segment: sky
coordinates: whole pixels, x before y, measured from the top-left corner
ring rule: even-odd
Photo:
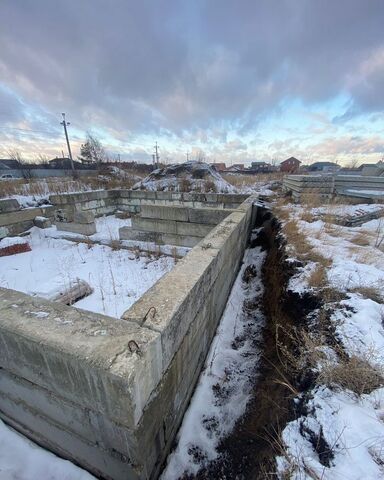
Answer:
[[[77,156],[88,131],[100,139],[111,158],[150,162],[155,142],[159,144],[160,160],[167,163],[186,161],[202,154],[209,162],[246,163],[253,161],[281,161],[293,155],[304,163],[325,160],[342,164],[378,162],[384,154],[384,0],[68,0],[59,2],[50,0],[0,0],[0,158],[9,158],[9,152],[17,150],[25,159],[60,156],[66,147],[60,114],[65,111],[73,153]]]

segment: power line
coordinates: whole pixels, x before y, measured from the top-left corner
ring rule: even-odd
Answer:
[[[4,129],[15,130],[24,132],[29,133],[45,133],[52,134],[55,132],[51,131],[35,130],[19,128],[16,127],[0,126],[0,129]]]

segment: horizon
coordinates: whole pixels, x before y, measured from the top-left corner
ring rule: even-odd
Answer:
[[[70,140],[75,161],[88,130],[98,137],[111,157],[120,155],[121,160],[151,163],[155,141],[160,144],[160,162],[179,163],[204,151],[207,163],[249,164],[253,161],[282,161],[292,156],[307,164],[319,161],[330,161],[345,166],[352,163],[376,163],[382,159],[384,151],[384,44],[381,21],[384,16],[384,3],[380,0],[365,2],[354,0],[311,2],[304,0],[270,2],[234,1],[179,1],[130,3],[118,0],[110,4],[100,0],[69,1],[59,5],[44,0],[17,2],[6,0],[0,3],[0,14],[3,20],[0,38],[0,158],[7,158],[9,150],[17,150],[28,161],[43,155],[53,157],[67,156],[61,113],[66,112]]]

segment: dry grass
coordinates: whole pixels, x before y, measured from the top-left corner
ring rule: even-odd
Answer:
[[[94,175],[85,177],[81,177],[75,180],[69,177],[38,179],[20,179],[9,181],[4,181],[0,182],[0,198],[18,195],[43,196],[51,194],[59,194],[91,190],[122,188],[131,188],[137,180],[127,172],[127,177],[109,176],[102,176]]]
[[[211,180],[207,180],[204,185],[205,193],[217,193],[217,188],[215,182]]]
[[[375,360],[377,356],[373,350],[364,355],[347,355],[342,346],[335,341],[332,345],[333,352],[337,356],[337,361],[325,353],[324,346],[328,343],[326,339],[330,336],[327,328],[328,318],[326,310],[320,310],[318,318],[317,327],[312,333],[308,333],[304,328],[299,329],[293,328],[288,333],[294,348],[289,349],[280,342],[277,328],[276,337],[276,343],[279,348],[280,360],[285,369],[296,373],[311,369],[317,372],[316,384],[325,385],[331,388],[337,387],[354,392],[358,395],[369,393],[384,385],[384,371],[382,365],[377,365]]]
[[[372,300],[378,303],[383,303],[384,299],[382,291],[382,289],[380,288],[375,287],[371,286],[370,287],[366,286],[361,286],[348,290],[353,293],[358,293],[364,297]]]
[[[180,181],[180,186],[179,184],[180,189],[180,193],[181,192],[185,193],[190,192],[191,188],[191,184],[190,180],[186,178],[182,178]]]
[[[363,246],[369,246],[370,244],[370,242],[368,234],[365,232],[360,232],[350,239],[350,242],[356,244],[354,245]]]
[[[315,218],[313,214],[310,210],[306,210],[301,214],[300,219],[306,222],[311,223],[315,221]]]
[[[310,287],[315,288],[319,288],[323,287],[326,283],[327,279],[326,270],[325,266],[321,264],[317,264],[315,268],[310,275],[308,279],[308,283]]]
[[[382,367],[372,363],[371,358],[366,358],[355,355],[350,357],[341,359],[339,363],[335,364],[329,362],[323,365],[317,381],[318,383],[327,385],[331,387],[335,386],[352,391],[358,395],[367,394],[378,388],[383,386],[384,382],[384,373]]]
[[[231,174],[225,173],[220,175],[229,183],[234,186],[238,187],[245,186],[252,186],[258,183],[264,183],[276,181],[280,181],[284,178],[284,173],[279,172],[269,173],[262,174],[262,173],[254,175],[236,174]]]
[[[329,204],[331,200],[323,195],[321,195],[317,189],[313,189],[312,191],[306,194],[302,194],[300,197],[300,203],[307,206],[307,207],[314,208]]]

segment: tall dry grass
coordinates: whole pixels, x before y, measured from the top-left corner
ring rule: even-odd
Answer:
[[[137,177],[128,174],[125,176],[105,176],[98,175],[83,177],[76,179],[69,177],[54,177],[43,179],[18,179],[0,182],[0,198],[4,198],[16,195],[27,196],[46,196],[52,194],[57,194],[70,193],[102,189],[126,188],[130,188],[137,182]]]

